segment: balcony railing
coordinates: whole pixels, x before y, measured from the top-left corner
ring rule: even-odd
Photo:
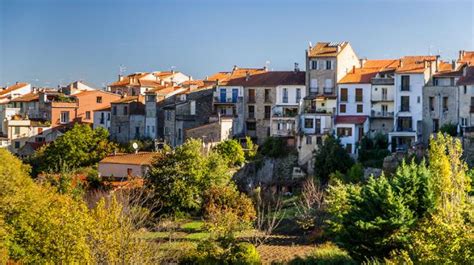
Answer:
[[[394,101],[394,100],[393,96],[390,97],[386,95],[385,96],[381,95],[383,96],[373,96],[371,100],[372,101],[374,102],[379,101]]]
[[[401,132],[414,132],[413,128],[411,127],[397,127],[396,131]]]
[[[329,114],[332,114],[333,110],[328,108],[306,108],[305,111],[305,113],[316,113],[327,114],[325,113]]]
[[[223,99],[219,97],[214,97],[214,102],[217,103],[237,103],[240,99],[240,97],[236,98],[231,98],[233,97]]]
[[[373,78],[372,80],[372,84],[375,85],[393,85],[394,83],[394,79],[392,78]]]
[[[372,111],[371,114],[372,117],[394,117],[394,112],[380,111]]]

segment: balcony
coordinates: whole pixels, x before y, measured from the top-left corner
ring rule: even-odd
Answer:
[[[394,100],[393,96],[389,97],[386,95],[376,95],[378,96],[373,96],[371,100],[373,102],[385,102],[394,101]]]
[[[411,127],[400,127],[402,126],[396,128],[397,133],[398,132],[414,132],[413,128]]]
[[[378,118],[393,118],[394,116],[394,112],[380,111],[376,111],[372,110],[371,115],[371,117]]]
[[[304,112],[305,113],[314,113],[327,114],[331,114],[333,113],[333,109],[327,108],[313,108],[309,107],[311,108],[306,108]]]
[[[232,98],[233,97],[228,98],[214,97],[214,104],[234,104],[241,101],[241,97],[235,98],[236,97]]]

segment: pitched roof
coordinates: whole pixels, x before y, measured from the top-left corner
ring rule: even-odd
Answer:
[[[453,65],[450,63],[442,61],[440,61],[439,65],[438,72],[433,75],[435,77],[452,77],[461,76],[462,74],[462,68],[454,69],[453,70]]]
[[[466,74],[460,77],[457,84],[460,85],[474,85],[474,66],[468,66],[466,69]]]
[[[347,115],[349,116],[336,116],[335,121],[336,124],[362,124],[366,121],[367,117],[368,116]]]
[[[275,87],[281,85],[305,85],[305,72],[297,71],[299,72],[291,71],[271,71],[269,72],[257,73],[252,75],[235,78],[229,80],[226,85],[238,86],[253,87]]]
[[[128,103],[137,101],[141,101],[140,100],[141,97],[137,96],[127,96],[115,101],[110,102],[113,103]]]
[[[318,42],[314,47],[310,47],[308,54],[309,57],[333,57],[338,55],[349,43],[344,41],[345,42]]]
[[[344,76],[339,82],[340,83],[350,84],[351,83],[371,83],[372,78],[376,76],[380,72],[384,72],[390,70],[395,70],[399,63],[399,61],[395,59],[390,59],[386,60],[368,60],[364,63],[362,68],[355,68]]]
[[[425,65],[425,61],[428,62],[436,61],[436,56],[406,56],[401,59],[401,65],[397,68],[396,73],[422,73],[426,70]]]
[[[104,107],[94,110],[95,111],[111,111],[111,106],[106,106],[108,107]]]
[[[21,82],[19,82],[2,90],[0,90],[0,96],[4,95],[16,90],[24,87],[30,84],[22,82]]]
[[[138,153],[128,154],[123,153],[114,155],[107,156],[98,163],[120,164],[135,165],[151,165],[154,160],[158,155],[158,153],[152,152],[140,152]]]
[[[462,58],[458,59],[458,63],[462,64],[466,64],[471,63],[469,64],[474,65],[474,51],[461,51],[462,55]]]
[[[17,97],[11,100],[11,102],[28,102],[37,101],[39,100],[39,96],[38,93],[35,93],[32,92],[25,94],[19,97]]]

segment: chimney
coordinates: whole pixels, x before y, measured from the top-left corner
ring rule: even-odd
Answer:
[[[367,60],[367,58],[361,58],[363,59],[359,59],[360,63],[360,67],[362,68],[366,62]]]
[[[452,70],[456,70],[456,61],[454,60],[453,59],[451,63],[452,69]]]
[[[245,80],[248,81],[249,81],[250,77],[250,72],[248,71],[246,71],[246,76]]]
[[[353,64],[352,73],[355,73],[356,66],[354,65]]]
[[[423,60],[424,68],[427,68],[428,64],[427,60]]]
[[[236,65],[234,65],[233,68],[232,72],[233,70],[233,72],[237,70],[238,70],[238,66]]]
[[[439,61],[440,55],[436,55],[436,59],[435,64],[436,62],[435,68],[435,72],[438,72],[439,71],[440,59]]]
[[[399,59],[399,67],[403,67],[403,63],[402,59]]]
[[[118,81],[123,81],[124,77],[120,74],[118,76]]]
[[[18,85],[19,82],[17,80],[15,84]]]
[[[340,52],[340,48],[341,48],[338,44],[336,47],[336,52],[339,53]]]
[[[266,66],[264,66],[263,69],[266,73],[268,71],[268,67]]]
[[[208,75],[207,77],[206,75],[204,80],[207,81],[209,79]]]
[[[295,62],[294,65],[294,72],[297,73],[299,72],[299,64]]]

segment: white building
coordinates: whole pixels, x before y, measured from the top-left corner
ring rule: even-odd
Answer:
[[[31,92],[32,90],[31,84],[25,83],[17,82],[13,85],[5,88],[0,88],[0,135],[6,134],[6,122],[11,119],[12,116],[19,113],[19,109],[9,107],[8,104],[10,101],[18,97],[20,97]]]
[[[298,119],[297,117],[300,105],[302,104],[302,100],[306,95],[304,72],[302,72],[302,84],[298,85],[281,85],[276,87],[276,101],[274,106],[272,110],[271,125],[271,136],[282,137],[292,137],[296,136],[297,128],[297,123]]]
[[[401,150],[405,150],[421,142],[422,133],[423,105],[423,88],[437,70],[439,63],[439,56],[405,56],[399,62],[399,66],[395,72],[395,82],[394,105],[395,109],[394,120],[394,131],[389,133],[389,147],[392,151]]]
[[[138,177],[142,178],[146,175],[157,153],[149,152],[138,152],[140,153],[128,154],[117,154],[108,156],[101,160],[98,165],[98,169],[100,177],[104,177],[120,179],[126,179],[130,177]]]
[[[94,110],[93,124],[93,128],[95,129],[101,127],[108,130],[110,129],[111,113],[111,107],[105,107],[107,108],[103,108],[95,110]]]

